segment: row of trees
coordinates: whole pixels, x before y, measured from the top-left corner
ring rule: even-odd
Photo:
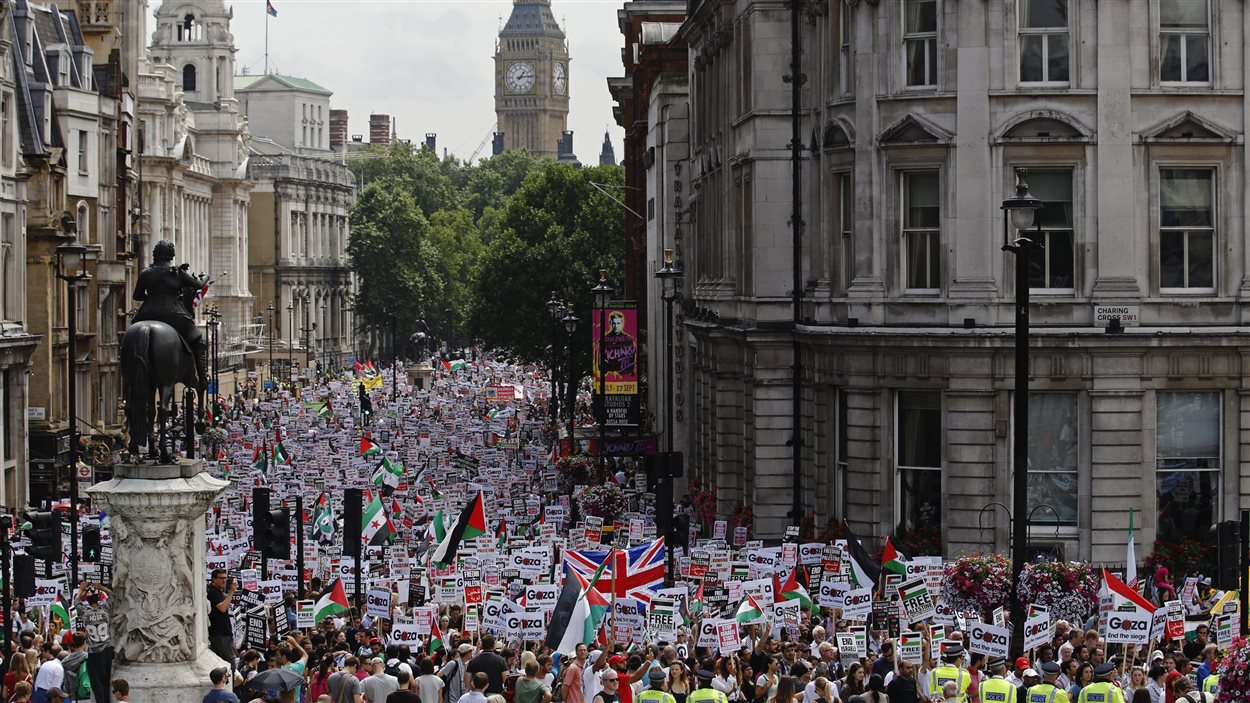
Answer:
[[[622,208],[608,193],[620,197],[624,181],[621,167],[575,168],[513,150],[471,165],[452,158],[440,159],[429,150],[400,143],[352,165],[357,180],[364,186],[352,211],[348,255],[357,279],[354,303],[358,325],[376,341],[373,354],[384,354],[393,328],[402,355],[404,342],[425,323],[432,337],[460,345],[476,339],[491,348],[506,350],[525,360],[545,359],[552,333],[546,305],[552,291],[574,303],[577,316],[588,321],[591,304],[589,290],[596,282],[598,268],[608,268],[610,279],[619,287],[623,261]],[[575,343],[584,368],[588,344]],[[589,339],[588,324],[577,336]]]

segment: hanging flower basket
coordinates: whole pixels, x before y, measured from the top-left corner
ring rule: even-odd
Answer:
[[[1088,564],[1073,562],[1051,562],[1043,561],[1025,565],[1021,575],[1021,597],[1025,605],[1034,604],[1045,606],[1054,619],[1062,619],[1071,622],[1081,622],[1097,608],[1100,577]]]
[[[575,485],[586,485],[591,483],[592,473],[594,463],[591,457],[583,455],[572,455],[558,458],[555,463],[564,491],[570,491]]]
[[[1219,679],[1219,692],[1216,698],[1216,703],[1242,703],[1250,699],[1250,641],[1243,637],[1234,637],[1214,673]]]
[[[981,615],[1007,603],[1010,594],[1011,582],[1010,565],[1004,557],[994,554],[978,554],[960,558],[948,564],[945,570],[942,589],[942,596],[946,603],[958,613],[973,613]]]
[[[577,499],[580,512],[584,516],[588,515],[602,518],[605,526],[612,525],[623,517],[628,507],[628,500],[623,490],[617,484],[603,484],[590,487],[581,492]]]

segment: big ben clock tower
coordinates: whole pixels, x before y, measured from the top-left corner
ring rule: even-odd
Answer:
[[[569,60],[566,37],[553,15],[549,0],[513,0],[514,6],[507,23],[499,35],[495,57],[496,83],[495,103],[499,130],[503,135],[505,149],[524,149],[535,156],[557,157],[557,144],[566,128],[569,108],[568,83]]]

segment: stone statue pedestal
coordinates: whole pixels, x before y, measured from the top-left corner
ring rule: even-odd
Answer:
[[[415,388],[422,390],[428,390],[430,386],[430,382],[433,372],[433,368],[426,360],[418,363],[408,365],[406,371],[410,384]]]
[[[113,480],[96,484],[86,491],[109,516],[114,549],[113,603],[110,614],[115,657],[111,677],[129,681],[133,703],[183,703],[200,700],[211,687],[208,674],[213,668],[228,665],[207,648],[206,541],[206,512],[229,484],[204,472],[202,460],[183,460],[171,465],[118,465]]]

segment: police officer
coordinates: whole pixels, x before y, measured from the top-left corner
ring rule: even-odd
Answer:
[[[202,282],[186,272],[186,265],[175,267],[172,262],[175,256],[174,243],[168,240],[160,240],[153,248],[153,263],[139,274],[132,298],[143,303],[134,315],[133,322],[158,321],[166,323],[175,329],[192,350],[199,379],[199,390],[207,388],[207,345],[200,330],[195,324],[190,303],[195,291],[200,289]]]
[[[1218,695],[1219,691],[1219,676],[1213,671],[1204,679],[1201,688],[1201,692],[1205,694],[1210,694],[1213,700]]]
[[[712,672],[705,669],[700,669],[695,672],[697,687],[687,698],[687,703],[729,703],[725,694],[712,688],[711,682],[715,676]],[[671,699],[671,694],[666,694]]]
[[[1076,703],[1124,703],[1121,689],[1110,682],[1110,676],[1114,670],[1114,666],[1110,663],[1103,663],[1094,668],[1094,682],[1082,689]]]
[[[1016,687],[1005,678],[1007,665],[1006,659],[996,658],[988,662],[987,671],[992,677],[979,685],[979,703],[1016,703]]]
[[[1055,685],[1061,672],[1061,666],[1056,662],[1044,662],[1039,665],[1043,678],[1043,682],[1028,689],[1026,703],[1070,703],[1066,691]]]
[[[648,677],[650,688],[640,693],[635,699],[640,703],[676,703],[675,697],[663,689],[666,681],[666,672],[662,669],[654,669],[649,672]]]
[[[930,671],[930,698],[941,700],[943,687],[947,681],[954,681],[959,689],[959,702],[968,703],[967,690],[971,681],[970,675],[959,666],[964,652],[962,645],[954,644],[944,648],[941,655],[944,664]]]

